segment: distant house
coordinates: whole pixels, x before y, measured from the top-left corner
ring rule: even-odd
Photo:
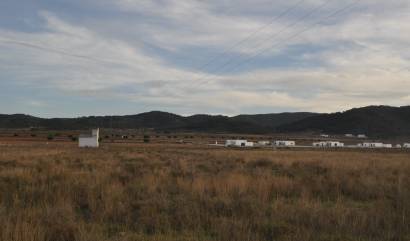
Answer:
[[[383,148],[393,148],[393,145],[391,144],[383,144]]]
[[[268,146],[272,143],[269,141],[258,141],[256,144],[259,146]]]
[[[361,134],[357,135],[357,138],[362,139],[366,139],[367,137],[368,136],[364,134]]]
[[[85,147],[98,148],[99,146],[99,129],[93,129],[91,133],[91,135],[80,135],[79,140],[79,147]]]
[[[398,148],[402,148],[402,145],[398,144],[394,147]]]
[[[254,145],[254,143],[253,142],[249,142],[246,140],[226,140],[225,146],[228,147],[253,147]]]
[[[359,147],[366,148],[385,148],[386,146],[386,144],[380,143],[362,143],[358,144]]]
[[[410,148],[410,143],[404,143],[403,146],[403,148]]]
[[[331,137],[327,134],[321,134],[320,137],[327,138]]]
[[[313,147],[332,148],[344,147],[344,143],[343,143],[336,141],[327,141],[325,142],[317,142],[313,143]]]
[[[345,134],[345,137],[352,138],[355,136],[352,134]]]
[[[286,141],[278,140],[274,142],[275,147],[276,146],[283,147],[289,147],[294,146],[296,145],[295,141]]]

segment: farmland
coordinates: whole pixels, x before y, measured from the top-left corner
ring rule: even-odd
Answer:
[[[260,149],[246,150],[211,147],[204,145],[181,145],[169,143],[105,143],[100,149],[78,149],[75,142],[14,142],[2,141],[0,145],[0,241],[94,241],[115,240],[178,241],[199,240],[236,241],[293,240],[297,241],[322,240],[404,241],[410,240],[410,153],[405,151],[305,150],[282,150]]]

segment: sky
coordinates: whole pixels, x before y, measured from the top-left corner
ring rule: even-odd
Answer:
[[[43,117],[71,117],[97,115],[125,115],[157,110],[184,115],[199,114],[222,114],[227,115],[308,111],[324,113],[371,105],[386,105],[399,106],[410,105],[410,0],[291,0],[287,1],[271,0],[0,0],[0,114],[22,113]]]

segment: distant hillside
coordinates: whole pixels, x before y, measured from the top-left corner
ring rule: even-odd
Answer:
[[[61,129],[87,129],[97,127],[105,128],[128,129],[135,129],[148,128],[160,131],[182,131],[224,133],[267,134],[276,132],[295,133],[312,131],[317,132],[324,132],[330,134],[365,134],[372,137],[398,137],[403,136],[410,137],[410,106],[406,107],[371,106],[367,107],[353,109],[348,111],[329,114],[319,114],[302,112],[298,113],[265,114],[261,115],[241,115],[233,117],[204,115],[196,115],[185,117],[169,113],[156,111],[133,115],[121,116],[87,117],[64,119],[60,118],[50,119],[44,119],[21,114],[15,115],[0,115],[0,128],[22,128],[37,127],[56,130]]]
[[[309,117],[316,116],[320,115],[316,113],[302,112],[299,112],[295,113],[288,113],[270,114],[248,115],[241,115],[233,117],[232,118],[233,120],[238,121],[254,123],[254,124],[273,129],[277,128],[277,127],[282,125],[291,123],[308,118]]]
[[[95,127],[125,129],[131,129],[150,128],[162,131],[179,131],[212,132],[235,133],[271,133],[275,132],[276,127],[283,124],[286,124],[316,115],[312,113],[290,113],[257,115],[242,115],[234,117],[203,115],[195,115],[186,117],[164,112],[154,111],[136,115],[118,116],[90,117],[86,117],[66,119],[43,119],[25,115],[0,115],[0,128],[21,128],[38,127],[50,129],[87,129]]]
[[[366,134],[373,137],[389,137],[410,136],[410,106],[402,107],[376,106],[371,106],[367,107],[353,109],[345,112],[341,112],[330,114],[325,114],[309,117],[305,119],[291,123],[285,124],[278,127],[278,131],[287,132],[319,131],[331,134],[344,134],[348,133],[355,134]]]

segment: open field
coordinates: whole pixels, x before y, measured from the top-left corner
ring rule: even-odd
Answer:
[[[292,240],[297,241],[322,240],[405,241],[410,240],[410,153],[403,151],[376,152],[344,151],[239,150],[191,145],[159,144],[105,144],[99,149],[77,149],[76,143],[4,142],[0,144],[0,241],[75,241],[134,240],[161,241],[214,240],[233,241]]]

